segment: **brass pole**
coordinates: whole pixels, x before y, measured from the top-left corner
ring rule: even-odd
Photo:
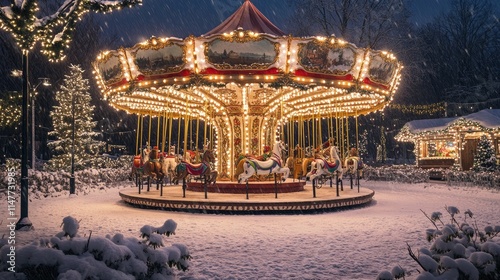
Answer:
[[[196,128],[196,142],[195,140],[196,146],[196,150],[198,150],[199,145],[198,147],[199,137],[198,138],[199,133],[199,116],[196,120],[197,125]]]
[[[160,147],[159,146],[161,145],[159,145],[160,141],[159,143],[160,139],[160,116],[157,116],[157,125],[156,146]]]
[[[181,124],[181,118],[178,118],[177,121],[178,126],[177,141],[177,153],[180,154],[180,145],[181,147],[180,143],[181,129],[180,130]]]
[[[138,114],[137,124],[136,137],[136,146],[135,155],[139,154],[138,153],[139,147],[139,140],[140,128],[141,116],[142,115]]]
[[[149,117],[148,130],[148,146],[151,146],[151,142],[150,140],[151,136],[151,132],[152,124],[151,126],[152,120],[152,116],[150,111]]]

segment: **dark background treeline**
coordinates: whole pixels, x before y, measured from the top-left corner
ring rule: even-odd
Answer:
[[[387,157],[403,160],[410,157],[406,151],[412,147],[394,141],[393,137],[406,122],[415,119],[465,115],[486,108],[500,108],[500,12],[499,3],[494,0],[452,0],[447,8],[422,24],[415,24],[415,10],[410,0],[385,0],[375,1],[353,0],[300,0],[280,1],[266,1],[254,0],[254,4],[271,20],[286,33],[298,36],[335,35],[360,47],[392,51],[404,66],[401,84],[392,104],[405,105],[421,105],[445,102],[447,109],[435,111],[431,105],[428,110],[410,111],[391,105],[383,111],[359,118],[359,133],[368,132],[368,157],[374,158],[383,132],[386,139]],[[135,132],[137,116],[114,110],[102,99],[93,77],[91,64],[102,50],[115,49],[121,46],[130,47],[151,36],[173,36],[183,38],[193,34],[197,36],[209,31],[238,8],[240,3],[228,1],[168,1],[145,1],[143,6],[105,15],[88,14],[78,25],[65,60],[58,63],[51,63],[35,48],[29,55],[29,72],[31,85],[36,85],[41,77],[49,78],[52,84],[50,88],[38,87],[36,103],[36,124],[37,156],[47,160],[50,154],[45,143],[50,140],[46,133],[52,129],[49,113],[54,103],[54,92],[58,89],[70,64],[80,64],[85,71],[85,77],[90,80],[92,103],[96,106],[94,118],[97,122],[96,130],[102,132],[102,140],[109,143],[126,145],[129,154],[135,152]],[[21,91],[21,79],[10,76],[12,70],[21,68],[21,53],[14,44],[11,35],[0,31],[0,98],[4,99],[19,96]],[[0,127],[0,159],[7,157],[20,157],[20,124],[7,127]]]

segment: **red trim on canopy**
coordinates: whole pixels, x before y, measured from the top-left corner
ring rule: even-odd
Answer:
[[[245,1],[241,7],[223,22],[221,24],[202,36],[208,36],[216,34],[221,34],[227,32],[227,33],[236,30],[240,27],[246,30],[253,31],[259,33],[265,33],[278,36],[282,36],[286,34],[278,28],[270,21],[249,1]]]
[[[224,75],[226,74],[231,75],[229,74],[238,75],[275,75],[280,73],[278,68],[270,68],[266,70],[254,70],[250,69],[228,70],[218,70],[214,68],[205,68],[201,73],[201,74],[206,75]]]
[[[385,89],[385,90],[389,90],[389,86],[376,82],[367,77],[366,76],[363,80],[363,83],[373,86]]]
[[[352,74],[348,74],[340,76],[338,75],[328,74],[314,73],[308,72],[302,69],[298,69],[294,71],[295,76],[300,77],[304,77],[321,78],[331,80],[336,80],[351,81],[355,80]]]

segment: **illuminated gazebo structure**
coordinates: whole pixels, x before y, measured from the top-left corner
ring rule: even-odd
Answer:
[[[345,145],[348,119],[383,109],[392,99],[399,85],[401,66],[392,53],[357,47],[334,36],[326,37],[294,37],[283,32],[273,24],[249,1],[245,1],[235,13],[217,27],[203,35],[184,38],[153,38],[132,47],[102,52],[94,64],[96,78],[103,96],[114,108],[142,116],[159,117],[157,128],[159,145],[165,150],[165,143],[181,143],[172,139],[173,124],[177,123],[177,137],[183,136],[184,150],[190,149],[188,140],[203,134],[203,139],[208,139],[217,156],[216,164],[219,174],[219,180],[228,180],[233,177],[237,158],[241,154],[263,154],[263,146],[271,146],[278,138],[285,141],[289,146],[316,146],[329,137],[336,137],[338,145]],[[204,144],[197,141],[197,149]],[[328,131],[319,129],[328,126]]]

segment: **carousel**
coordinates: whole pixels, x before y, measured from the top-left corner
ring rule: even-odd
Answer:
[[[300,178],[313,177],[307,169],[314,156],[323,155],[331,163],[325,170],[342,169],[359,159],[351,149],[358,146],[357,116],[381,110],[390,103],[398,87],[402,66],[392,53],[357,47],[337,37],[295,37],[287,35],[272,23],[249,1],[245,1],[237,11],[218,26],[203,35],[184,38],[152,38],[133,47],[101,52],[94,64],[94,73],[104,99],[115,108],[138,116],[136,154],[143,154],[143,148],[156,149],[160,156],[180,157],[194,165],[205,164],[209,170],[204,182],[187,183],[187,190],[199,191],[200,186],[215,192],[240,192],[244,182],[250,181],[246,188],[259,188],[258,192],[266,192],[262,184],[273,174],[279,174],[277,179],[271,178],[270,185],[275,185],[274,179],[280,184],[280,192],[297,192],[303,190],[304,183]],[[161,175],[171,177],[171,181],[179,180],[175,171],[164,171]],[[202,159],[208,150],[212,159],[206,162]],[[312,158],[305,166],[306,158]],[[318,161],[317,170],[322,165]]]

